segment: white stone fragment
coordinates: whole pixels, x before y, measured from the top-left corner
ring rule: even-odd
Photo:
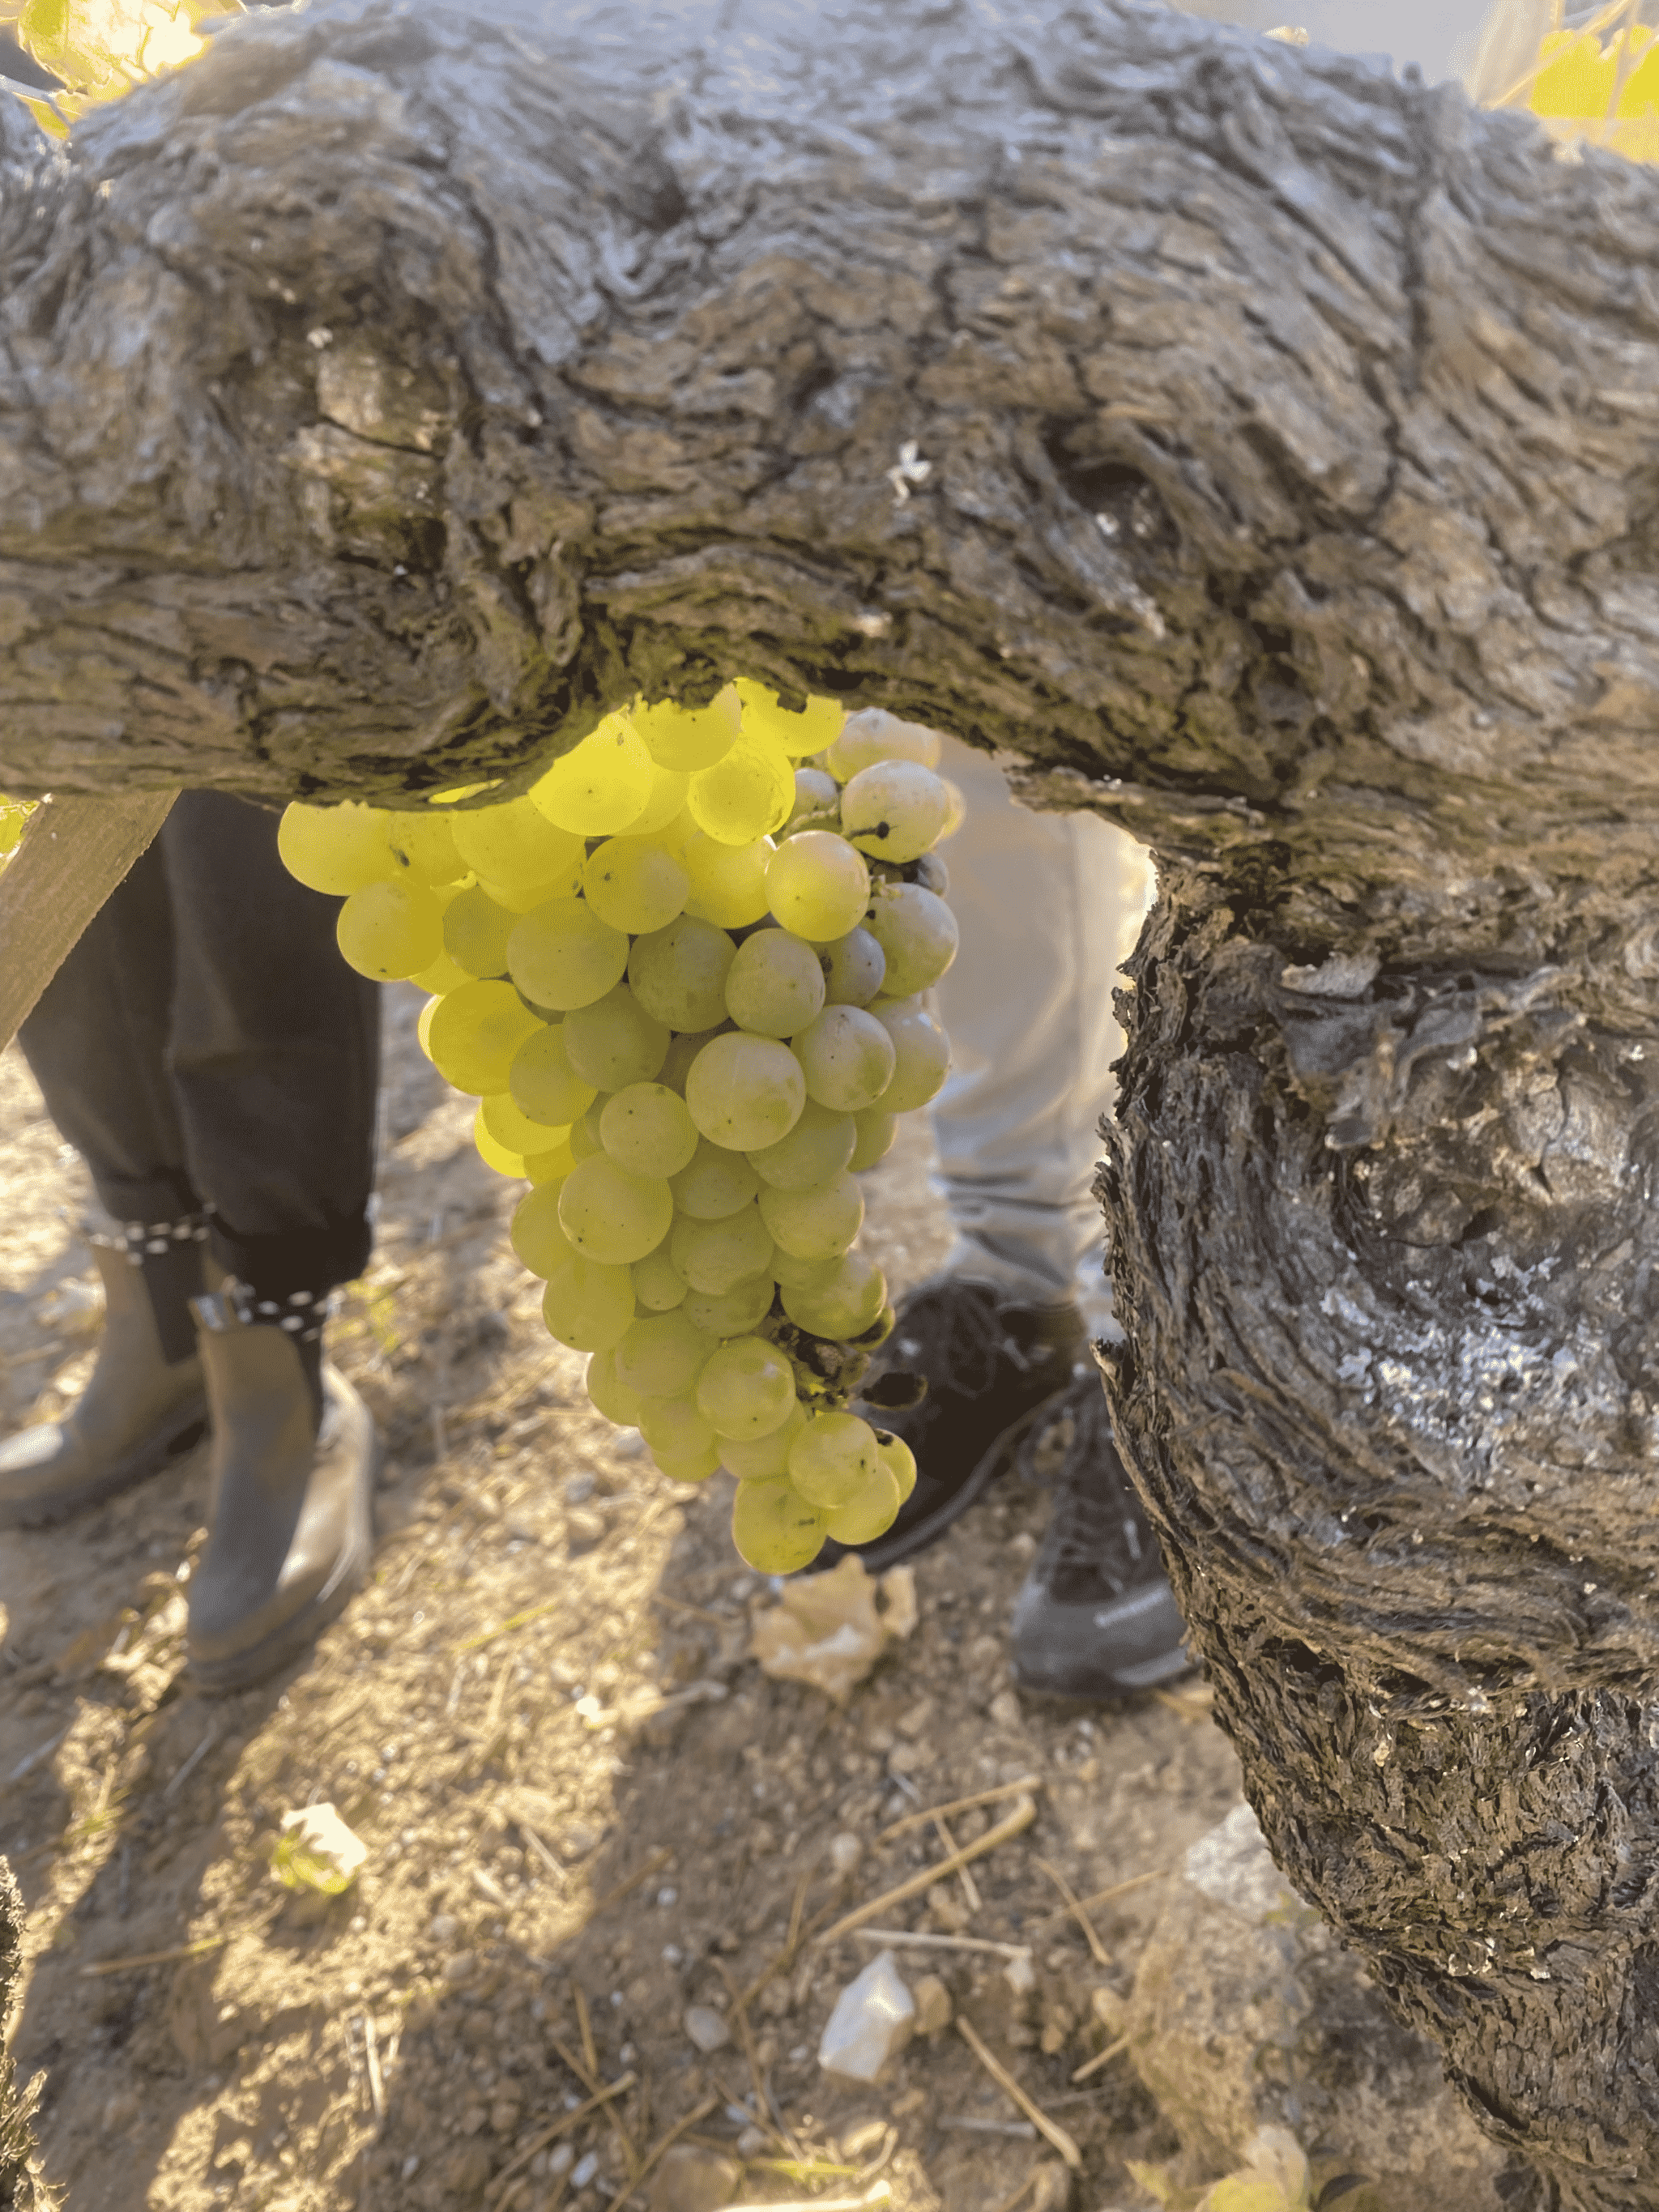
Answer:
[[[884,1949],[841,1992],[823,2032],[818,2054],[820,2067],[828,2073],[868,2083],[875,2081],[889,2062],[908,2041],[915,2019],[915,2002],[898,1973],[892,1952]]]

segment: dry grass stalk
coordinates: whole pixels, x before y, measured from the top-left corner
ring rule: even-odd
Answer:
[[[1081,2167],[1081,2153],[1074,2139],[1042,2110],[990,2051],[969,2023],[959,2016],[956,2025],[982,2066],[1073,2171]]]
[[[495,2177],[492,2193],[486,2200],[491,2212],[499,2212],[507,2193],[508,2183],[546,2146],[579,2124],[598,2109],[609,2106],[610,2101],[636,2085],[638,2076],[631,2070],[586,2102],[548,2125]]]
[[[80,1969],[82,1978],[94,1978],[192,1959],[220,1948],[232,1940],[231,1934],[223,1934],[168,1949],[92,1963]]]
[[[1006,1784],[907,1815],[878,1833],[873,1840],[880,1845],[915,1828],[941,1818],[947,1819],[1011,1796],[1037,1794],[1045,1787],[1042,1776],[1029,1774]]]
[[[561,2060],[591,2094],[597,2094],[599,2085],[598,2054],[585,1994],[573,1978],[570,1987],[584,2056],[579,2062],[556,2037],[548,2039]],[[606,2106],[605,2118],[617,2136],[630,2189],[637,2172],[638,2155],[626,2126],[614,2106]]]
[[[600,1915],[629,1895],[654,1874],[671,1864],[674,1856],[672,1848],[664,1846],[659,1849],[630,1876],[607,1893],[591,1906],[581,1924],[584,1929]]]
[[[636,2172],[611,2197],[606,2212],[612,2212],[643,2184],[669,2149],[687,2132],[720,2106],[723,2100],[718,2095],[713,2095],[671,2128],[641,2161]]]
[[[1030,1946],[1006,1943],[991,1940],[920,1931],[915,1932],[866,1927],[856,1931],[860,1940],[898,1948],[961,1951],[989,1954],[1009,1960],[1030,1956]]]
[[[1112,1958],[1087,1916],[1086,1911],[1060,1870],[1047,1860],[1040,1858],[1036,1863],[1059,1890],[1070,1914],[1083,1932],[1095,1962],[1102,1967],[1109,1967],[1113,1963]]]
[[[1073,2085],[1080,2083],[1104,2068],[1109,2062],[1128,2049],[1133,2039],[1131,2035],[1126,2034],[1120,2037],[1095,2057],[1073,2071],[1070,2078]]]
[[[1135,1890],[1155,1881],[1165,1878],[1170,1870],[1166,1869],[1157,1869],[1115,1884],[1080,1901],[1085,1911],[1091,1911],[1102,1905]]]
[[[964,1900],[970,1914],[977,1914],[981,1908],[982,1899],[968,1866],[964,1862],[957,1867],[957,1878],[963,1890]],[[953,1857],[957,1856],[959,1848],[944,1815],[935,1814],[933,1824],[947,1853]]]
[[[1012,1813],[980,1838],[942,1862],[927,1869],[864,1905],[841,1917],[815,1940],[825,1948],[956,1872],[957,1866],[981,1857],[1030,1827],[1037,1817],[1035,1800],[1028,1796],[1021,1797]]]
[[[1030,2191],[1041,2169],[1041,2160],[1034,2164],[1012,2195],[1003,2199],[994,2212],[1016,2212],[1016,2209]]]

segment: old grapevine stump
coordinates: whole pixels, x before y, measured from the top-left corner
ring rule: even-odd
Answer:
[[[890,706],[1006,750],[1038,803],[1098,808],[1157,847],[1164,894],[1141,944],[1106,1198],[1130,1347],[1110,1384],[1116,1413],[1276,1856],[1431,2035],[1492,2132],[1534,2158],[1548,2202],[1608,2210],[1659,2205],[1659,1612],[1654,1474],[1659,935],[1659,182],[1608,157],[1564,164],[1534,126],[1347,61],[1122,4],[839,2],[815,11],[649,9],[594,0],[493,22],[336,0],[221,32],[207,59],[87,125],[65,156],[0,113],[0,787],[399,794],[525,769],[637,688],[700,691],[737,672]]]

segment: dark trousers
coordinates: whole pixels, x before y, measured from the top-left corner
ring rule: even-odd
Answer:
[[[277,814],[220,793],[184,793],[158,836],[72,950],[20,1033],[24,1051],[58,1129],[85,1158],[103,1204],[121,1224],[172,1223],[206,1209],[214,1256],[261,1297],[283,1299],[297,1290],[319,1294],[361,1273],[369,1255],[379,1054],[379,989],[341,958],[333,934],[339,903],[298,884],[276,854]]]

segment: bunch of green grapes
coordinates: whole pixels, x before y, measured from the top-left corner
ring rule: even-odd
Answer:
[[[733,1540],[757,1570],[787,1574],[807,1565],[828,1539],[863,1543],[889,1528],[915,1480],[908,1447],[848,1410],[894,1319],[882,1271],[857,1246],[865,1206],[857,1176],[891,1147],[897,1115],[925,1105],[946,1078],[950,1048],[927,995],[957,952],[945,866],[933,849],[961,820],[960,793],[937,770],[939,739],[918,726],[814,697],[798,711],[744,678],[699,708],[641,702],[611,715],[518,799],[419,811],[290,805],[278,835],[284,861],[300,881],[342,897],[338,942],[351,965],[381,980],[408,976],[432,994],[418,1024],[422,1048],[448,1082],[478,1098],[475,1141],[491,1168],[530,1183],[513,1219],[514,1252],[544,1285],[544,1317],[556,1340],[590,1355],[586,1392],[599,1412],[639,1431],[665,1474],[700,1481],[723,1463],[738,1479]]]
[[[13,799],[0,792],[0,869],[3,869],[6,863],[20,844],[27,819],[33,808],[33,803]]]

